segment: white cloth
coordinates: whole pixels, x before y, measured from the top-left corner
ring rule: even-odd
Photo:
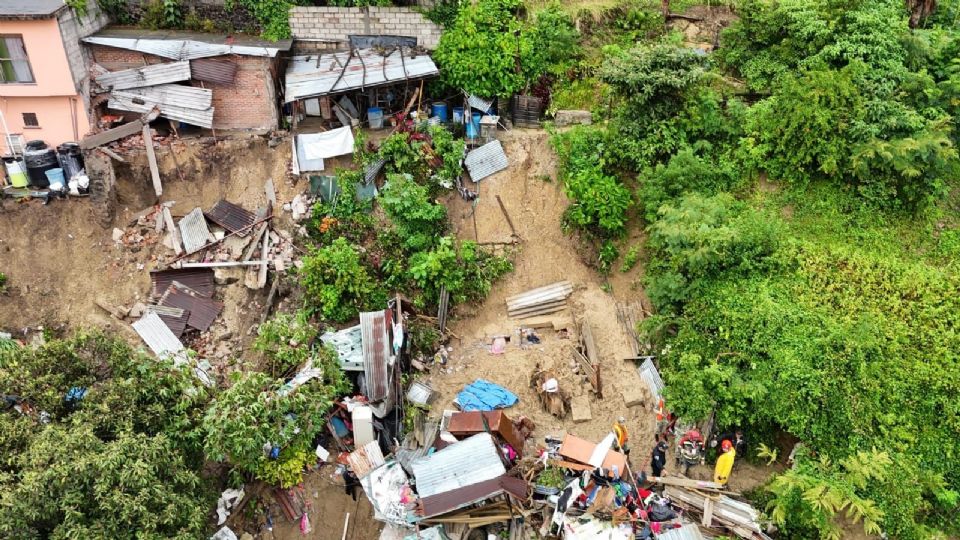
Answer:
[[[324,159],[336,156],[353,153],[354,145],[354,137],[351,127],[347,126],[321,133],[297,135],[298,143],[304,150],[304,156],[307,160]]]

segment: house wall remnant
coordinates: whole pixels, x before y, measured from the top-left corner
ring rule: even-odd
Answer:
[[[442,29],[414,8],[408,7],[364,7],[360,8],[297,6],[290,9],[289,20],[292,35],[294,39],[294,49],[296,54],[306,54],[322,50],[344,49],[348,41],[348,35],[396,35],[417,37],[418,45],[430,49],[435,48],[439,41]]]

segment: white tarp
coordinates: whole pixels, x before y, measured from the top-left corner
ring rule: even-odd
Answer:
[[[346,154],[353,154],[354,144],[354,136],[350,127],[345,126],[330,131],[319,133],[297,135],[298,143],[304,150],[303,155],[307,160],[324,159]]]

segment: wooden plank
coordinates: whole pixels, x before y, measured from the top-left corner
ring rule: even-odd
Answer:
[[[125,163],[125,159],[118,154],[114,152],[108,148],[104,147],[100,147],[96,149],[98,150],[106,155],[111,158],[123,163]]]
[[[255,261],[235,261],[213,262],[180,262],[174,265],[175,268],[207,268],[230,267],[253,266],[262,266],[265,262],[261,260]]]
[[[648,478],[651,482],[665,484],[663,485],[699,489],[705,489],[715,491],[725,491],[725,486],[709,481],[695,480],[683,477],[667,476],[652,476]]]
[[[183,252],[178,229],[174,224],[169,207],[163,205],[162,212],[162,216],[167,229],[172,241],[173,247],[175,252],[179,257]]]
[[[152,180],[155,192],[158,198],[162,196],[162,186],[157,163],[153,142],[152,131],[148,124],[143,126],[142,130],[145,147]]]
[[[157,118],[159,114],[159,110],[155,109],[141,118],[116,127],[84,138],[80,144],[81,149],[92,149],[125,137],[141,132],[144,125]]]
[[[715,504],[713,500],[709,498],[705,498],[704,503],[703,515],[702,517],[701,524],[706,527],[711,527],[712,524],[714,507]]]
[[[265,184],[265,192],[267,200],[271,207],[277,207],[277,202],[275,188],[272,179],[268,179]]]
[[[257,284],[257,288],[261,288],[265,286],[267,277],[268,265],[267,256],[269,252],[270,242],[270,235],[268,229],[264,234],[262,250],[262,256],[261,258],[263,262],[258,275]]]

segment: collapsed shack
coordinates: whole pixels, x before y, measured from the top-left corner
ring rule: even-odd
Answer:
[[[417,47],[415,39],[385,36],[352,36],[349,51],[293,56],[286,71],[284,100],[296,130],[308,116],[316,120],[313,125],[326,128],[363,125],[375,129],[383,127],[388,118],[403,111],[408,112],[422,97],[422,81],[439,75],[439,71],[426,51]]]
[[[243,130],[265,133],[279,128],[278,98],[276,87],[283,66],[280,53],[290,50],[292,42],[288,40],[272,42],[246,37],[176,31],[148,31],[140,29],[108,28],[82,40],[91,54],[94,64],[91,75],[92,89],[95,94],[92,105],[103,128],[157,108],[161,117],[168,119],[175,130],[190,125],[208,129]]]

